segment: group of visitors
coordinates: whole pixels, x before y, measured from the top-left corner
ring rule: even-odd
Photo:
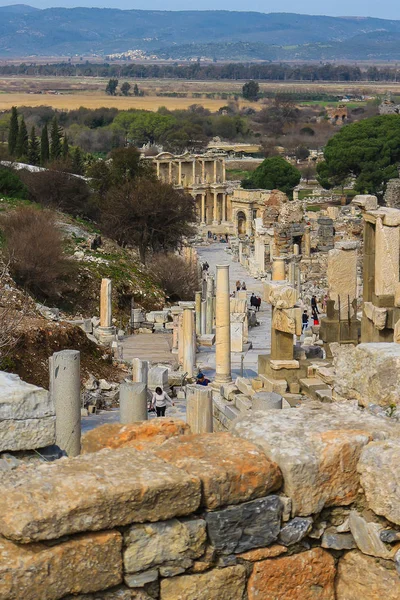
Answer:
[[[253,293],[252,294],[250,300],[250,305],[256,309],[256,311],[258,311],[260,310],[261,302],[261,297],[257,296]]]
[[[243,281],[241,284],[240,280],[237,280],[235,286],[236,284],[236,291],[244,290],[245,291],[247,290],[246,283]]]
[[[171,399],[167,393],[163,391],[161,387],[156,387],[155,391],[152,396],[151,402],[148,408],[151,411],[155,411],[157,417],[165,417],[166,410],[167,404],[171,406],[175,406],[174,402]],[[196,384],[203,386],[209,386],[210,380],[201,372],[199,372],[196,377]]]
[[[319,316],[320,312],[319,312],[317,300],[315,295],[313,295],[311,299],[311,310],[313,322],[314,325],[319,325]],[[307,310],[304,310],[302,317],[302,332],[304,332],[304,330],[308,328],[309,324],[309,315]]]

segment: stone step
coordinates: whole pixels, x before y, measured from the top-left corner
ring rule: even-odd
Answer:
[[[282,395],[286,392],[288,385],[286,379],[273,379],[269,378],[264,375],[259,375],[259,377],[263,383],[263,389],[269,392],[276,392]]]
[[[316,397],[323,402],[331,402],[333,401],[332,396],[332,389],[317,389],[315,392]]]
[[[316,390],[330,389],[328,385],[326,384],[320,379],[316,377],[312,377],[308,378],[304,378],[299,380],[300,385],[301,387],[301,391],[306,394],[315,399],[317,398],[316,394]]]

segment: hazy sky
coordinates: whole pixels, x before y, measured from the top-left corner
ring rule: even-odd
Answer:
[[[378,2],[370,0],[337,0],[333,2],[323,3],[319,0],[305,0],[301,3],[297,0],[283,0],[278,3],[269,1],[257,0],[250,0],[246,2],[239,0],[202,0],[201,5],[202,9],[242,10],[249,10],[263,12],[294,12],[306,14],[323,14],[335,16],[370,16],[393,19],[400,19],[400,0],[382,0]],[[177,10],[190,10],[195,3],[187,0],[108,0],[33,0],[24,2],[38,8],[46,8],[54,6],[72,7],[79,6],[89,6],[132,9]],[[0,6],[18,3],[8,0],[0,0]]]

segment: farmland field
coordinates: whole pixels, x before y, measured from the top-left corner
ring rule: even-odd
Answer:
[[[198,81],[159,79],[140,79],[132,80],[121,78],[119,84],[127,81],[133,86],[136,82],[145,95],[136,97],[132,96],[108,96],[105,92],[108,79],[97,77],[39,77],[12,76],[0,78],[0,110],[6,110],[13,106],[35,106],[46,105],[61,109],[75,109],[83,106],[88,108],[113,107],[120,109],[136,108],[156,111],[162,105],[171,110],[188,108],[191,104],[200,104],[214,112],[240,95],[243,81]],[[351,94],[375,96],[389,91],[396,93],[400,88],[400,83],[373,83],[357,82],[353,83],[289,82],[260,82],[260,91],[266,93],[281,93],[296,94],[303,93],[345,95]],[[257,103],[250,103],[240,99],[240,106],[250,106],[256,110],[262,108],[264,100]],[[317,104],[336,104],[322,101]]]

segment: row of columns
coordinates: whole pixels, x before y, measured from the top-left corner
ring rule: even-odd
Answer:
[[[188,181],[186,183],[187,186],[193,185],[197,183],[203,184],[208,183],[224,183],[226,180],[226,166],[224,160],[222,163],[222,175],[218,176],[217,172],[218,170],[218,160],[213,160],[213,168],[212,181],[206,181],[206,162],[211,162],[200,158],[192,159],[192,182]],[[185,162],[187,163],[191,161],[171,160],[168,163],[168,182],[172,184],[174,183],[173,172],[173,166],[178,167],[178,185],[182,185],[182,163]],[[201,176],[200,181],[196,181],[196,162],[199,162],[201,166]],[[163,161],[156,161],[157,176],[159,179],[161,174],[160,167]]]
[[[227,193],[213,190],[213,204],[212,225],[218,225],[220,221],[225,222],[227,221]],[[207,225],[206,216],[206,202],[207,192],[201,192],[199,195],[201,196],[200,207],[200,220],[202,225]],[[219,211],[218,203],[218,194],[222,194],[221,206]]]

